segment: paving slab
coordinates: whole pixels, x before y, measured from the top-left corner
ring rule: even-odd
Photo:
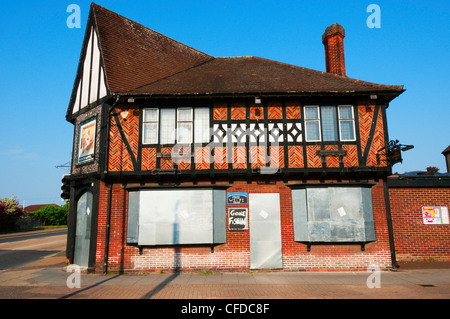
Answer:
[[[396,271],[379,271],[380,288],[369,288],[366,284],[371,273],[363,272],[210,272],[197,273],[193,272],[167,273],[123,274],[112,273],[107,275],[82,273],[80,277],[81,288],[67,288],[67,278],[73,274],[64,271],[64,255],[50,257],[30,265],[0,271],[0,299],[18,298],[23,299],[134,299],[207,300],[222,299],[226,300],[279,299],[399,299],[407,298],[416,299],[450,299],[450,268],[437,267],[432,269],[416,268],[403,269]]]

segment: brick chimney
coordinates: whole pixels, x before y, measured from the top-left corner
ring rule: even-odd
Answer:
[[[447,168],[447,172],[450,173],[450,145],[441,153],[445,156],[445,160]]]
[[[339,75],[345,76],[345,68],[344,49],[343,40],[345,36],[345,31],[343,27],[337,23],[335,23],[330,26],[326,28],[325,32],[322,37],[322,41],[325,47],[326,71],[332,73]]]

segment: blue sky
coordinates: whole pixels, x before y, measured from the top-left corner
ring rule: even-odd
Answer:
[[[405,85],[406,92],[392,102],[387,112],[390,139],[398,139],[403,144],[413,144],[415,148],[403,154],[404,162],[393,167],[394,172],[425,170],[427,166],[438,166],[441,172],[446,172],[444,158],[441,153],[450,143],[449,122],[450,118],[449,52],[450,29],[448,25],[450,5],[448,1],[391,0],[349,1],[264,1],[228,0],[191,1],[97,0],[99,4],[159,32],[213,56],[258,56],[325,72],[325,59],[321,37],[326,27],[337,21],[346,29],[345,52],[347,76],[382,84]],[[2,40],[0,44],[0,112],[0,197],[15,195],[21,204],[61,203],[60,196],[61,176],[67,172],[54,167],[71,161],[73,126],[64,120],[75,76],[89,11],[90,1],[73,0],[67,1],[0,1]],[[69,15],[66,10],[71,3],[81,7],[81,29],[68,29],[66,22]],[[381,10],[381,28],[368,28],[366,21],[370,13],[365,11],[369,4],[377,4]]]

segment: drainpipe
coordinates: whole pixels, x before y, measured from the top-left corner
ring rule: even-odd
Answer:
[[[108,186],[108,197],[107,218],[106,228],[105,241],[104,261],[103,266],[103,274],[106,275],[108,270],[108,255],[109,247],[110,227],[111,211],[112,191],[112,184],[111,184],[109,185]]]
[[[384,192],[385,204],[387,220],[389,239],[391,256],[392,268],[394,269],[399,268],[399,266],[396,259],[396,254],[394,240],[394,236],[392,220],[391,211],[390,206],[389,191],[387,183],[387,177],[383,178],[383,184]]]

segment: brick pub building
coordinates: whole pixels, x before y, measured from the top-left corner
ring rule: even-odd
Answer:
[[[404,91],[403,86],[374,84],[346,77],[344,56],[344,29],[338,23],[328,26],[321,40],[325,49],[326,73],[257,57],[214,57],[189,47],[97,5],[92,3],[76,77],[66,119],[74,125],[73,155],[70,179],[70,203],[67,255],[69,261],[96,271],[227,270],[275,269],[290,270],[344,270],[365,269],[373,263],[384,269],[392,267],[395,254],[386,180],[392,169],[386,150],[388,140],[386,110],[391,102]]]

